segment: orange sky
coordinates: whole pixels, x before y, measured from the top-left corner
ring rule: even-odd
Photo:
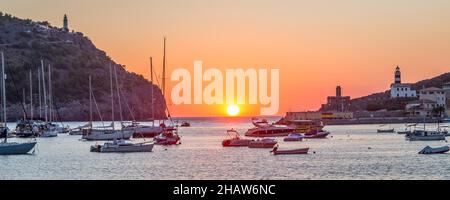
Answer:
[[[168,76],[174,68],[182,67],[192,70],[194,60],[202,60],[204,64],[203,68],[213,67],[221,69],[238,67],[245,68],[280,68],[280,107],[279,114],[289,111],[315,110],[326,100],[326,96],[333,95],[336,84],[342,85],[344,95],[356,97],[387,90],[393,78],[393,72],[396,65],[401,65],[403,82],[413,82],[448,72],[450,68],[450,1],[446,0],[425,1],[421,0],[382,0],[378,1],[350,0],[337,1],[333,0],[302,1],[296,0],[277,1],[271,0],[245,0],[240,2],[224,0],[130,0],[126,1],[120,0],[41,0],[37,1],[23,0],[0,0],[0,10],[19,17],[42,21],[46,20],[56,26],[61,26],[64,13],[68,13],[70,29],[82,32],[92,40],[97,47],[105,51],[117,62],[126,65],[129,70],[149,77],[148,57],[152,55],[159,74],[161,72],[163,35],[167,37]],[[225,106],[215,106],[169,105],[173,116],[212,116],[225,114]],[[259,113],[257,107],[247,107],[240,112],[245,115],[254,115]],[[168,82],[167,92],[173,84]]]

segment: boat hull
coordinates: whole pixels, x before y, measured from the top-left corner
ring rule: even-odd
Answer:
[[[100,145],[94,146],[91,147],[91,152],[111,153],[122,153],[141,152],[152,152],[152,150],[154,146],[154,144],[143,144],[139,145],[130,145],[122,146],[118,145],[106,146],[105,145],[101,146]]]
[[[285,150],[277,150],[273,151],[273,154],[276,155],[282,155],[299,154],[307,154],[309,150],[309,148],[303,148],[301,149]]]
[[[132,135],[132,131],[111,130],[91,130],[86,133],[83,134],[82,139],[89,140],[106,140],[125,139],[130,139],[130,138]]]
[[[1,143],[0,146],[0,155],[9,155],[26,154],[32,150],[35,146],[37,142],[35,141],[31,142],[25,143]]]
[[[251,142],[254,140],[240,139],[229,139],[222,141],[222,146],[225,147],[245,147],[250,145],[250,141]]]
[[[272,148],[278,143],[275,141],[269,141],[271,142],[265,141],[254,141],[250,142],[250,143],[248,147],[251,148]]]
[[[327,137],[330,133],[328,132],[320,132],[310,135],[305,135],[304,138],[309,139],[322,139]]]
[[[441,135],[425,136],[421,136],[411,135],[405,138],[410,141],[436,141],[445,140],[445,135]]]

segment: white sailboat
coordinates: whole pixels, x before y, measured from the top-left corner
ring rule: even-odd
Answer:
[[[110,67],[110,76],[111,92],[111,96],[112,118],[112,122],[110,126],[105,127],[98,127],[94,129],[92,126],[92,99],[93,95],[92,88],[91,77],[89,77],[90,102],[90,122],[91,128],[85,129],[83,129],[83,132],[82,139],[89,140],[111,140],[128,139],[132,136],[133,132],[132,130],[115,130],[114,123],[114,104],[112,79],[112,75],[111,64]],[[106,128],[111,127],[111,130]],[[95,97],[94,100],[95,102]]]
[[[163,127],[158,125],[159,126],[155,126],[154,119],[154,100],[153,79],[153,72],[152,57],[150,57],[150,63],[151,83],[151,101],[152,109],[151,107],[152,115],[152,119],[151,117],[152,125],[143,125],[139,123],[134,120],[133,121],[130,125],[124,126],[124,129],[130,130],[134,130],[133,137],[134,138],[151,138],[156,136],[163,132]]]
[[[13,142],[8,142],[8,133],[6,128],[4,128],[0,134],[0,135],[4,136],[4,140],[0,142],[0,155],[7,155],[26,154],[32,150],[35,146],[37,142],[35,140],[28,142],[23,143]],[[7,118],[6,115],[6,92],[5,81],[6,77],[5,74],[4,59],[4,55],[2,51],[1,53],[0,51],[2,63],[1,61],[2,67],[1,73],[2,97],[3,121],[5,125],[4,127],[6,127]]]
[[[42,66],[44,96],[45,113],[45,117],[46,121],[45,122],[41,127],[42,127],[42,131],[41,132],[40,137],[56,137],[58,136],[58,132],[55,127],[52,123],[52,95],[51,74],[51,67],[52,66],[48,65],[48,95],[46,95],[45,78],[45,73],[43,65]],[[49,114],[49,116],[46,115]],[[47,103],[48,100],[48,105]]]

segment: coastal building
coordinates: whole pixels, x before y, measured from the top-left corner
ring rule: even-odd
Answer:
[[[442,107],[446,107],[446,95],[443,89],[435,87],[429,87],[431,88],[427,88],[420,90],[418,96],[419,96],[419,100],[430,100],[435,102],[437,107],[442,106]]]
[[[285,118],[287,120],[313,120],[332,119],[352,119],[353,117],[353,112],[332,112],[312,111],[306,111],[304,112],[287,112]]]
[[[65,13],[63,20],[63,31],[64,31],[68,32],[69,30],[68,23],[68,19],[66,14]]]
[[[426,88],[419,91],[417,95],[420,99],[413,101],[409,102],[405,107],[405,109],[409,115],[413,116],[440,117],[445,114],[444,109],[446,106],[446,95],[443,89],[434,87]],[[439,108],[443,109],[441,114],[438,112]]]
[[[391,84],[390,89],[390,97],[393,98],[399,98],[416,97],[416,90],[411,89],[411,84],[409,83],[401,83],[401,74],[399,66],[397,66],[395,70],[394,77],[394,83]]]
[[[448,82],[442,85],[442,89],[443,89],[446,96],[446,104],[448,109],[450,109],[450,82]]]
[[[322,105],[320,110],[323,111],[339,111],[343,112],[348,110],[350,106],[350,96],[342,96],[342,88],[339,86],[337,86],[336,89],[336,96],[328,96],[327,99],[327,103]]]

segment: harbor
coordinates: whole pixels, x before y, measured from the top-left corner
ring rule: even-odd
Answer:
[[[191,127],[180,127],[180,133],[182,140],[182,145],[164,146],[155,145],[152,152],[130,153],[116,153],[100,154],[89,151],[90,146],[103,142],[91,141],[80,141],[81,136],[62,134],[52,138],[37,138],[36,152],[25,155],[0,156],[0,163],[2,167],[1,179],[148,179],[154,180],[165,179],[253,179],[257,180],[264,179],[450,179],[450,174],[448,154],[422,155],[417,153],[426,146],[436,147],[449,144],[445,141],[406,141],[405,136],[395,133],[377,133],[378,125],[355,125],[325,126],[324,129],[332,133],[325,139],[305,139],[300,142],[284,142],[282,137],[275,138],[278,142],[281,149],[291,149],[309,147],[309,153],[304,155],[284,155],[274,156],[270,153],[271,149],[256,149],[243,147],[235,148],[222,147],[221,142],[227,138],[226,130],[233,127],[242,134],[252,126],[250,118],[182,118],[174,120],[187,121],[191,122]],[[71,127],[82,126],[84,122],[66,122]],[[404,130],[404,124],[391,124],[395,130]],[[437,128],[437,124],[427,124],[427,129],[433,130]],[[28,139],[16,138],[10,138],[11,141],[25,141]],[[271,122],[277,121],[280,117],[267,118]],[[8,123],[8,127],[14,129],[15,123]],[[131,139],[136,142],[144,139]],[[97,126],[101,122],[93,122]]]

